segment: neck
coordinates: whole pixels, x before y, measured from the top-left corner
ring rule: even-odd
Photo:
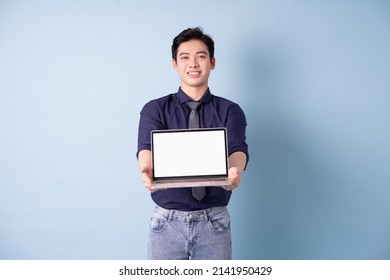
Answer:
[[[203,96],[206,92],[208,88],[208,86],[202,87],[188,87],[181,85],[181,88],[186,94],[188,96],[194,101],[199,101]]]

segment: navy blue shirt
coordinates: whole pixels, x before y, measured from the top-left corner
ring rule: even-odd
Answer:
[[[151,150],[150,133],[153,130],[166,129],[183,129],[188,128],[188,121],[190,109],[186,103],[192,100],[179,88],[178,92],[148,102],[143,108],[140,114],[140,118],[138,136],[138,153],[142,150]],[[202,104],[199,110],[200,118],[200,126],[203,128],[226,127],[228,135],[228,150],[229,156],[233,153],[239,151],[244,152],[247,156],[247,160],[249,159],[245,133],[246,127],[246,119],[243,111],[238,105],[224,98],[212,95],[209,88],[200,100]],[[206,187],[206,195],[201,201],[197,201],[191,194],[191,188],[176,188],[158,191],[151,194],[153,201],[162,208],[189,211],[197,210],[220,206],[227,206],[231,196],[231,191],[227,191],[220,187]]]

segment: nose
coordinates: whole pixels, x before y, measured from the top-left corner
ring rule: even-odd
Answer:
[[[190,59],[189,62],[189,66],[193,68],[195,68],[199,66],[198,61],[196,57],[194,57]]]

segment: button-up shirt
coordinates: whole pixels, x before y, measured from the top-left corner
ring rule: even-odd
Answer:
[[[188,122],[190,111],[187,102],[192,100],[179,88],[178,92],[151,101],[146,104],[141,111],[140,118],[138,136],[138,153],[142,150],[151,150],[150,132],[153,130],[170,129],[184,129],[188,128]],[[230,155],[235,152],[240,151],[245,153],[249,159],[245,133],[246,127],[246,119],[243,111],[237,104],[224,98],[212,95],[209,88],[201,99],[202,105],[199,110],[200,118],[200,128],[224,127],[227,129],[228,149],[228,154]],[[201,201],[197,201],[192,195],[191,188],[175,188],[153,192],[151,195],[154,202],[161,207],[167,209],[172,209],[184,211],[190,211],[228,205],[231,195],[231,191],[227,191],[220,187],[207,187],[206,195]]]

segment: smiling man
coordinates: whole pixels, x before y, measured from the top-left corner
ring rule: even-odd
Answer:
[[[178,72],[181,82],[181,88],[192,100],[197,101],[204,95],[208,87],[208,80],[210,73],[215,67],[215,58],[210,56],[207,46],[201,41],[197,40],[192,40],[182,43],[178,48],[176,57],[174,57],[172,61],[174,69]]]
[[[172,46],[172,63],[180,78],[180,86],[177,92],[148,102],[141,111],[138,135],[138,148],[137,153],[139,167],[144,185],[151,193],[152,198],[156,205],[151,221],[148,250],[148,259],[232,259],[230,220],[227,208],[232,192],[240,183],[241,174],[245,169],[248,159],[248,150],[245,133],[246,127],[246,118],[241,108],[235,103],[224,98],[211,94],[208,84],[209,77],[216,64],[214,56],[214,42],[211,37],[203,33],[202,28],[188,28],[174,38]],[[151,188],[152,180],[151,147],[150,136],[151,130],[182,129],[189,129],[189,123],[191,108],[195,102],[199,118],[199,127],[204,128],[225,127],[227,131],[229,160],[229,175],[230,185],[223,187],[207,187],[201,196],[193,195],[191,188],[170,188],[165,190],[155,191]]]

